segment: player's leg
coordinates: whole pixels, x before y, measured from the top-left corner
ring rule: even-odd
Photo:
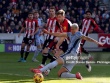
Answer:
[[[50,58],[50,62],[52,62],[56,60],[56,59],[51,53],[50,55],[50,51],[52,54],[52,51],[55,47],[57,42],[53,41],[49,44],[48,48],[49,50],[48,55],[49,60]]]
[[[47,47],[45,47],[42,51],[43,58],[42,59],[42,63],[40,64],[45,65],[46,61],[48,57],[48,51],[49,51]]]
[[[63,67],[60,67],[62,68],[58,71],[58,77],[65,78],[73,78],[82,79],[82,77],[80,73],[78,72],[75,74],[70,73],[67,68]]]
[[[47,55],[43,54],[42,53],[42,58],[41,65],[37,67],[40,68],[44,67],[45,63],[47,59]],[[44,43],[42,47],[42,52],[44,50],[47,45],[49,40],[47,38],[44,42]]]
[[[50,51],[51,47],[48,47],[52,44],[53,46],[53,43],[54,45],[53,40],[50,39],[47,41],[48,45],[46,46],[45,47],[42,51],[43,56],[42,63],[44,66],[48,57],[51,61],[51,62],[55,60],[51,54],[49,54],[49,49]]]
[[[89,56],[90,55],[88,51],[84,49],[84,45],[86,41],[84,39],[81,44],[81,51],[87,55]]]
[[[84,46],[85,42],[85,40],[82,45],[81,43],[81,51],[79,54],[80,57],[81,55],[81,52],[83,52],[86,54],[87,54],[88,58],[88,60],[91,60],[93,59],[91,55],[90,56],[89,52],[86,51],[83,46]],[[85,62],[85,65],[87,69],[90,73],[91,70],[91,66],[89,62],[88,64],[87,61],[86,63],[87,59],[84,60]]]
[[[41,43],[39,38],[36,38],[35,41],[36,51],[35,49],[34,56],[32,58],[33,63],[34,62],[38,62],[38,60],[36,60],[36,58],[41,51],[42,50]]]
[[[58,50],[58,52],[56,49],[54,56],[57,58],[61,56],[59,55],[62,55],[64,52],[62,50]]]
[[[30,46],[31,45],[27,45],[27,46],[24,59],[22,62],[26,62],[26,60],[29,54]]]
[[[27,43],[28,41],[27,46],[24,59],[22,62],[26,62],[26,60],[29,54],[31,44],[33,43],[34,39],[28,38]]]
[[[58,76],[62,78],[73,78],[82,79],[82,77],[79,72],[75,74],[70,73],[73,68],[76,64],[77,59],[72,59],[74,60],[70,59],[70,60],[65,58],[73,56],[77,57],[76,54],[77,56],[76,52],[74,55],[71,53],[67,54],[65,57],[65,55],[60,57],[64,57],[62,58],[66,61],[65,62],[64,64],[58,72]],[[66,62],[68,61],[73,61],[70,63]]]
[[[64,62],[64,61],[60,56],[58,59],[48,64],[42,68],[40,69],[32,69],[31,71],[35,73],[39,73],[36,71],[40,70],[41,72],[45,72],[47,70],[52,69],[58,65],[65,63]]]
[[[20,60],[19,58],[18,62],[22,62],[20,61],[24,60],[24,51],[26,44],[26,38],[23,38],[22,44],[21,47],[20,56],[21,54]]]
[[[59,46],[59,50],[56,50],[56,52],[54,56],[57,58],[61,55],[65,53],[66,52],[68,48],[68,44],[67,41],[63,41],[61,45]]]

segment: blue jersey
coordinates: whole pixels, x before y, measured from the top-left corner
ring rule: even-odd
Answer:
[[[76,53],[78,53],[80,48],[81,38],[81,36],[83,36],[82,32],[79,31],[74,34],[70,33],[72,32],[67,32],[67,36],[69,37],[70,41],[67,52]]]
[[[37,36],[38,38],[43,28],[38,28],[38,31],[35,35],[35,39]],[[42,19],[38,18],[37,21],[38,19],[38,23],[39,27],[42,27]]]

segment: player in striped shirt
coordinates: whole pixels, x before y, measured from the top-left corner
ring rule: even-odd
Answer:
[[[17,62],[26,62],[26,60],[29,54],[29,51],[30,47],[34,40],[34,35],[37,33],[38,29],[38,24],[37,20],[34,20],[33,17],[33,13],[29,13],[28,16],[28,17],[24,22],[23,26],[19,34],[18,35],[19,38],[21,34],[21,32],[25,31],[25,35],[22,42],[20,54],[21,54],[20,60]],[[24,54],[25,46],[27,46],[25,54],[25,57]]]
[[[54,57],[49,54],[50,46],[49,48],[50,43],[54,42],[55,38],[56,37],[48,34],[45,34],[45,39],[42,52],[43,58],[42,56],[42,61],[40,66],[38,66],[38,68],[42,68],[45,64],[48,58],[50,59],[50,61],[56,60],[53,58]],[[55,12],[55,8],[54,7],[50,7],[49,10],[49,16],[50,16],[47,20],[47,22],[45,26],[46,29],[50,32],[57,32],[59,29],[59,25],[56,19]]]
[[[86,36],[89,36],[87,35],[93,31],[93,30],[98,33],[102,33],[104,32],[100,29],[95,21],[91,16],[92,15],[91,11],[87,10],[89,11],[86,11],[86,17],[84,18],[80,27],[82,33]],[[92,59],[92,57],[87,50],[83,49],[85,48],[83,47],[86,41],[87,40],[82,40],[81,43],[81,49],[80,53],[81,55],[81,51],[88,55],[88,58],[91,59]],[[86,63],[86,66],[89,72],[91,71],[91,67],[89,63]]]

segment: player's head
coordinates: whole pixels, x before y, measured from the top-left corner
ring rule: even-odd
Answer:
[[[79,27],[77,23],[73,23],[71,26],[71,31],[73,34],[79,30]]]
[[[86,18],[91,18],[92,13],[90,13],[92,12],[88,10],[87,12],[86,10]]]
[[[49,9],[49,13],[50,17],[54,17],[55,15],[55,7],[50,7]]]
[[[65,17],[65,11],[61,9],[61,11],[60,9],[57,13],[57,19],[59,22],[63,22],[63,21]]]
[[[35,19],[36,17],[38,19],[39,18],[39,14],[38,11],[35,11],[33,14]]]
[[[31,19],[33,19],[33,13],[31,12],[28,13],[28,18]]]

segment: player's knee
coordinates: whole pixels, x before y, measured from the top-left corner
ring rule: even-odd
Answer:
[[[48,53],[42,53],[43,56],[48,56]]]
[[[48,53],[48,49],[47,48],[43,50],[42,53],[43,54],[44,54]]]

